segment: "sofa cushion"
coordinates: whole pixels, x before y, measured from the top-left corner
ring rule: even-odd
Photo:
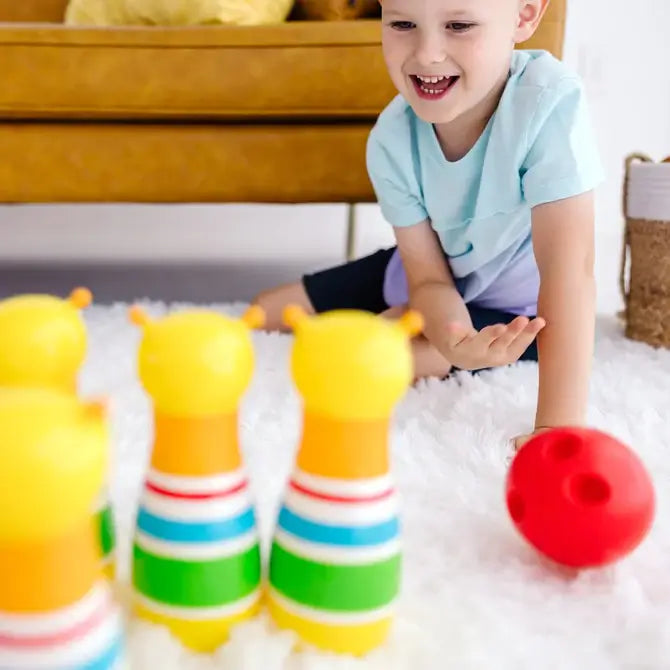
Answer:
[[[289,22],[275,26],[239,27],[86,29],[57,26],[6,25],[0,28],[0,116],[7,118],[183,118],[240,119],[277,117],[368,118],[377,114],[394,94],[379,47],[380,29],[377,20],[343,22]]]

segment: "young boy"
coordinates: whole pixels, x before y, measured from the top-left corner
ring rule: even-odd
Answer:
[[[514,50],[516,45],[529,39],[538,26],[550,0],[382,0],[383,54],[398,95],[383,111],[368,139],[367,167],[384,216],[393,227],[398,246],[347,264],[303,277],[301,282],[266,291],[255,300],[266,310],[270,328],[281,328],[281,310],[291,302],[316,313],[341,308],[364,309],[396,319],[408,306],[421,311],[425,320],[424,335],[413,342],[416,376],[444,376],[453,368],[473,370],[511,364],[519,360],[539,360],[539,393],[533,429],[515,440],[517,448],[533,433],[552,427],[584,424],[594,337],[594,188],[601,179],[601,169],[580,80],[547,52]]]

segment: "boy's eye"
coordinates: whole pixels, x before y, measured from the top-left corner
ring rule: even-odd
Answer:
[[[394,21],[389,25],[395,30],[404,31],[409,30],[415,27],[415,24],[409,21]]]
[[[466,32],[472,28],[476,25],[472,23],[460,22],[451,22],[447,24],[447,28],[453,32],[457,33],[461,33]]]

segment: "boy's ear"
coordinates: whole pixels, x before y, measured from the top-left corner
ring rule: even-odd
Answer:
[[[531,38],[536,31],[548,7],[550,0],[520,0],[519,5],[519,12],[518,23],[515,35],[515,42],[520,43],[524,42]]]

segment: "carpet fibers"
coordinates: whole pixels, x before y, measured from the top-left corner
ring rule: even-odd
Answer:
[[[362,660],[309,651],[294,652],[292,634],[276,630],[265,615],[236,629],[230,641],[210,657],[187,653],[162,628],[131,621],[128,642],[132,670],[315,670],[331,668],[482,670],[659,670],[670,667],[670,420],[668,416],[670,353],[624,339],[615,320],[603,317],[599,320],[589,414],[590,425],[608,431],[637,450],[652,475],[657,492],[657,516],[646,541],[628,558],[609,568],[578,573],[560,570],[540,558],[515,532],[504,506],[504,478],[510,455],[507,439],[528,429],[533,419],[537,380],[536,367],[530,363],[473,376],[460,375],[443,382],[431,380],[409,390],[395,412],[391,445],[395,475],[401,496],[404,545],[403,587],[393,632],[387,644]],[[137,380],[135,362],[139,333],[127,320],[125,304],[87,309],[91,348],[82,375],[81,392],[110,397],[114,440],[112,494],[119,532],[121,585],[128,577],[128,553],[137,500],[149,452],[151,407]],[[284,482],[290,470],[300,428],[300,406],[288,375],[289,335],[254,333],[257,361],[254,379],[241,408],[241,443],[250,473],[265,550]],[[152,315],[166,313],[167,305],[146,302],[145,306]],[[211,307],[234,315],[242,312],[241,304]]]

